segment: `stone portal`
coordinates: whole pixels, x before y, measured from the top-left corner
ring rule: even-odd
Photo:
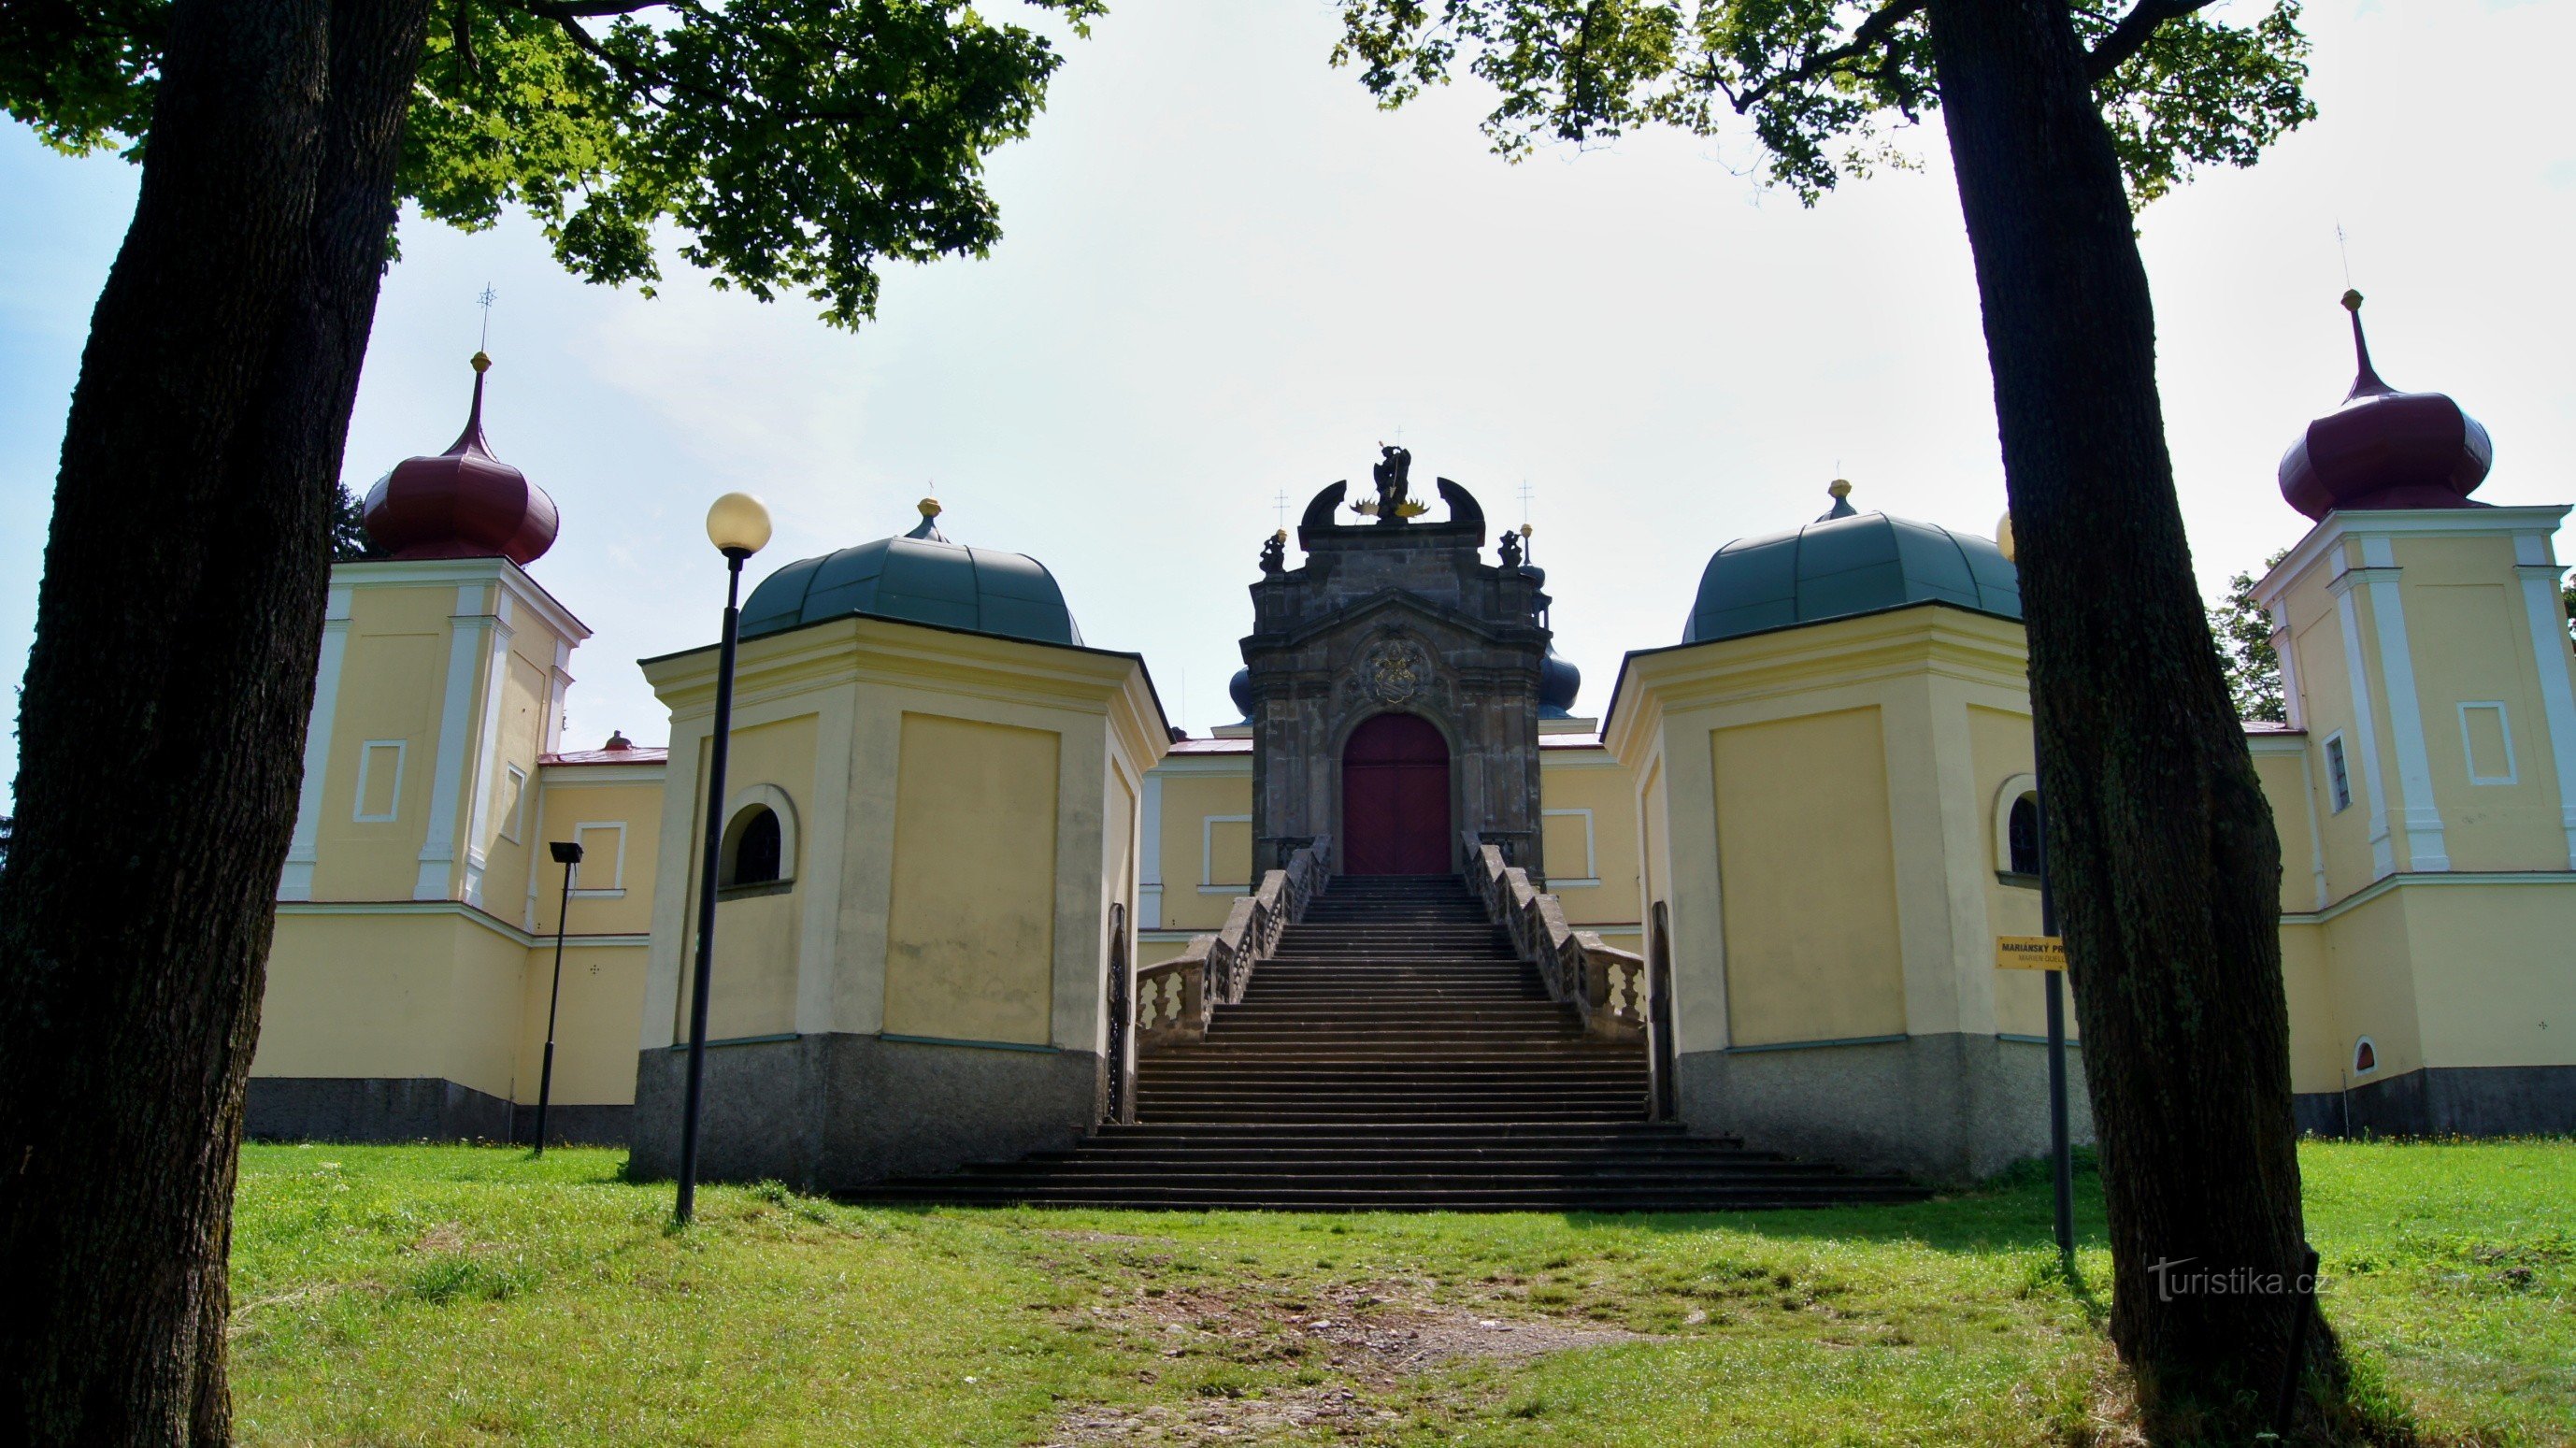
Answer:
[[[1333,867],[1343,873],[1447,873],[1460,867],[1459,831],[1474,829],[1536,875],[1541,872],[1538,732],[1541,674],[1548,647],[1542,576],[1510,554],[1499,565],[1482,559],[1486,521],[1474,496],[1447,478],[1436,480],[1448,517],[1436,522],[1408,487],[1409,453],[1385,448],[1372,496],[1345,506],[1348,481],[1325,488],[1308,505],[1297,533],[1305,564],[1291,570],[1279,546],[1263,553],[1263,579],[1252,587],[1255,628],[1243,641],[1253,735],[1255,868],[1270,868],[1318,834],[1334,836]]]

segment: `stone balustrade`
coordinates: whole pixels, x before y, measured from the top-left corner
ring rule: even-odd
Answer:
[[[1646,1034],[1648,1005],[1646,963],[1641,956],[1608,946],[1595,933],[1571,928],[1558,898],[1535,887],[1525,869],[1507,863],[1503,850],[1472,831],[1465,833],[1471,888],[1481,897],[1491,917],[1508,931],[1517,954],[1536,965],[1551,996],[1574,1007],[1588,1032],[1612,1040],[1643,1040]]]
[[[1252,895],[1236,897],[1220,930],[1194,935],[1179,955],[1138,969],[1136,977],[1136,1043],[1140,1055],[1203,1037],[1214,1006],[1239,1001],[1256,965],[1274,951],[1282,931],[1303,915],[1309,903],[1327,884],[1330,836],[1320,836],[1292,852],[1284,868],[1266,871]]]

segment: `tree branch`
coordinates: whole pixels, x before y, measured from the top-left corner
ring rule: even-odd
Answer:
[[[1893,0],[1857,25],[1849,42],[1811,54],[1794,68],[1776,73],[1739,93],[1729,87],[1725,91],[1733,108],[1741,114],[1771,93],[1788,86],[1808,83],[1887,45],[1896,26],[1924,10],[1928,0]]]
[[[2145,46],[2156,29],[2167,21],[2184,17],[2211,4],[2214,0],[2138,0],[2138,4],[2087,54],[2088,80],[2097,86]]]

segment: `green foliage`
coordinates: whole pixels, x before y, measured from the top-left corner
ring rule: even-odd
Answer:
[[[990,151],[1027,133],[1061,58],[1049,40],[1022,26],[993,23],[956,0],[604,0],[444,0],[419,65],[397,190],[426,217],[471,231],[491,226],[513,204],[535,216],[565,267],[591,281],[654,287],[657,230],[675,225],[682,259],[766,301],[792,290],[819,298],[826,320],[848,327],[874,314],[883,262],[985,254],[1002,233],[980,169]],[[168,0],[39,1],[0,12],[0,103],[54,147],[74,153],[118,147],[135,156],[146,139]],[[1105,0],[1029,0],[1083,33]]]
[[[2576,576],[2572,576],[2562,590],[2562,611],[2568,616],[2571,641],[2576,641]]]
[[[2273,619],[2252,595],[2257,574],[2240,572],[2229,580],[2228,594],[2220,605],[2206,610],[2211,631],[2219,646],[2229,691],[2239,718],[2246,721],[2287,722],[2283,674],[2273,638]],[[2265,561],[2263,573],[2278,565],[2288,550],[2278,551]]]
[[[233,1246],[236,1412],[245,1442],[972,1443],[1187,1441],[1607,1445],[1875,1443],[2028,1446],[2123,1442],[2122,1379],[2101,1332],[2108,1300],[2098,1175],[2078,1168],[2079,1281],[2058,1273],[2046,1171],[2018,1170],[1984,1189],[1911,1205],[1715,1215],[1178,1213],[888,1208],[845,1204],[764,1185],[706,1187],[690,1231],[669,1232],[670,1185],[624,1180],[622,1154],[605,1150],[253,1145],[244,1148]],[[2556,1443],[2576,1435],[2576,1249],[2562,1205],[2576,1189],[2576,1144],[2527,1142],[2302,1145],[2308,1232],[2324,1257],[2323,1307],[2387,1416],[2415,1415],[2429,1442]]]
[[[1714,135],[1732,113],[1746,118],[1768,158],[1767,176],[1812,203],[1843,178],[1914,160],[1892,137],[1939,106],[1924,0],[1858,5],[1842,0],[1341,0],[1345,28],[1334,63],[1354,66],[1381,103],[1392,108],[1449,79],[1458,62],[1501,94],[1484,127],[1499,153],[1518,159],[1543,142],[1591,144],[1649,124]],[[2203,17],[2195,4],[2142,0],[2162,23],[2123,26],[2123,10],[2102,0],[2072,0],[2070,11],[2101,72],[2096,88],[2135,206],[2145,206],[2206,164],[2249,165],[2267,145],[2316,114],[2303,92],[2308,44],[2298,27],[2299,0],[2277,0],[2251,25],[2229,25]]]
[[[331,560],[334,564],[379,559],[387,556],[367,533],[363,525],[363,503],[343,484],[338,487],[332,525]]]

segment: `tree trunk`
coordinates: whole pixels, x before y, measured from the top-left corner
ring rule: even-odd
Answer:
[[[220,1444],[230,1437],[225,1375],[226,1262],[243,1089],[256,1034],[277,879],[293,824],[323,610],[334,487],[389,236],[399,135],[424,37],[428,0],[184,0],[173,11],[136,214],[97,306],[67,425],[35,635],[21,703],[16,835],[0,883],[0,1236],[18,1307],[0,1316],[0,1420],[27,1444]]]
[[[2278,934],[2279,846],[2202,612],[2172,479],[2156,387],[2152,306],[2115,155],[2062,0],[1933,0],[1930,19],[1942,106],[1980,287],[2030,642],[2032,690],[2053,882],[2069,956],[2115,1259],[2111,1337],[2134,1374],[2151,1437],[2244,1440],[2267,1420],[2288,1345],[2304,1241]],[[2318,1331],[2316,1364],[2341,1383],[2330,1335]]]

